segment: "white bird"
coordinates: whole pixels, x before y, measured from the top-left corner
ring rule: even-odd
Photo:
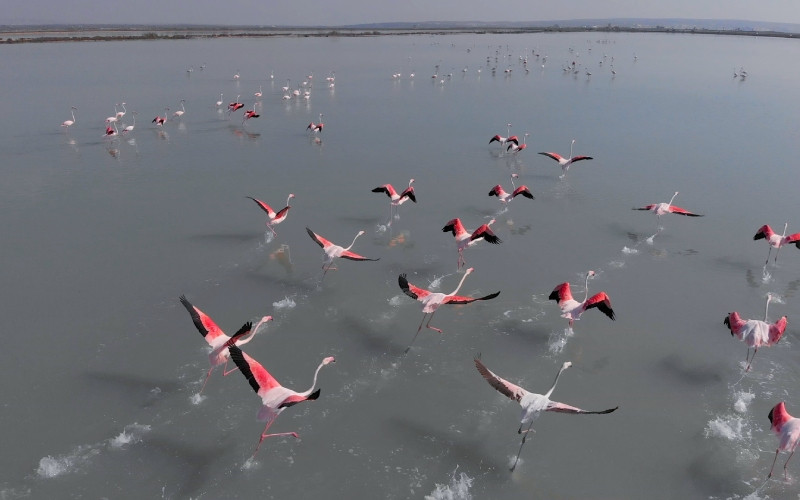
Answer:
[[[182,117],[185,112],[185,108],[184,106],[185,100],[181,100],[180,102],[181,106],[182,109],[174,112],[173,115],[174,116],[179,118]]]
[[[76,122],[74,111],[77,110],[77,107],[73,106],[72,105],[71,110],[72,120],[67,120],[63,122],[62,122],[61,126],[67,128],[68,128]]]

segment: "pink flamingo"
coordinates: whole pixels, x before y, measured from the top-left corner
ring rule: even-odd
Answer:
[[[551,388],[544,394],[532,393],[498,376],[487,368],[480,360],[480,355],[474,359],[477,370],[490,385],[502,394],[520,404],[522,408],[522,416],[518,433],[524,435],[516,458],[510,470],[513,471],[517,465],[522,448],[535,420],[539,417],[542,411],[576,414],[607,414],[615,411],[619,406],[601,411],[587,411],[573,406],[558,402],[549,399],[554,390],[562,372],[571,366],[572,362],[565,362],[559,371]],[[530,421],[527,429],[523,431],[523,426]]]
[[[523,137],[523,143],[519,144],[515,141],[508,145],[506,149],[507,152],[515,153],[516,154],[523,150],[527,148],[526,139],[529,133],[525,133]]]
[[[180,118],[185,114],[185,105],[184,107],[185,100],[181,100],[180,102],[181,106],[181,110],[176,110],[173,114],[173,116]]]
[[[77,107],[73,106],[72,105],[71,110],[72,120],[66,120],[62,122],[61,126],[67,129],[75,123],[76,121],[74,113],[77,109]]]
[[[350,249],[354,244],[357,238],[366,232],[362,230],[358,232],[350,246],[345,248],[334,244],[306,227],[307,232],[312,239],[322,248],[325,254],[325,259],[322,267],[324,270],[322,280],[330,269],[336,270],[337,268],[332,266],[334,258],[343,258],[356,261],[376,261],[380,259],[370,259],[350,251]]]
[[[779,251],[782,246],[790,244],[795,244],[798,249],[800,249],[800,233],[795,233],[787,236],[786,233],[788,226],[788,221],[784,226],[784,230],[782,236],[775,233],[769,225],[764,225],[758,229],[757,233],[754,235],[753,240],[766,239],[766,240],[770,246],[768,255],[765,266],[768,262],[773,247],[777,249],[774,261],[776,263]]]
[[[322,124],[322,119],[323,115],[321,112],[319,115],[319,123],[314,124],[313,120],[308,126],[306,131],[310,130],[314,133],[318,133],[322,131],[324,126],[323,122]]]
[[[430,314],[426,328],[442,333],[441,329],[430,326],[430,322],[437,309],[444,304],[466,304],[480,300],[489,300],[499,296],[499,292],[476,298],[456,295],[465,281],[466,277],[474,271],[474,268],[468,268],[454,291],[448,294],[426,290],[409,283],[404,273],[400,275],[398,281],[400,287],[407,296],[419,301],[423,304],[423,317],[416,333],[411,342],[405,350],[406,354],[411,347],[420,332],[426,316]]]
[[[767,479],[771,478],[772,474],[778,455],[781,450],[791,452],[784,466],[784,477],[786,480],[787,474],[787,466],[789,461],[792,457],[800,441],[800,419],[792,416],[787,412],[784,402],[780,402],[770,410],[768,417],[770,421],[772,430],[779,435],[779,443],[771,469]]]
[[[463,254],[464,249],[475,244],[480,241],[484,240],[492,244],[499,244],[503,241],[493,233],[489,226],[495,222],[495,219],[491,219],[488,223],[482,225],[472,232],[468,232],[464,227],[459,218],[456,218],[449,221],[442,229],[443,232],[452,232],[456,240],[459,254],[457,265],[458,269],[465,265]]]
[[[288,215],[289,209],[291,208],[289,204],[291,199],[295,197],[295,195],[290,193],[287,198],[286,205],[285,207],[277,212],[274,211],[269,205],[262,201],[249,196],[247,197],[255,202],[268,216],[266,223],[267,228],[272,231],[273,235],[277,237],[277,234],[273,228],[274,225],[277,225],[284,221]]]
[[[551,293],[548,298],[550,300],[556,300],[562,312],[561,317],[569,319],[569,327],[572,328],[574,321],[579,319],[583,312],[591,308],[597,308],[612,320],[615,320],[615,314],[611,306],[610,297],[604,292],[599,292],[591,297],[588,296],[588,282],[591,277],[595,276],[595,272],[591,270],[587,272],[585,283],[585,296],[582,302],[577,301],[572,297],[570,286],[568,282],[563,283],[557,286]]]
[[[634,210],[640,210],[653,211],[657,216],[660,224],[660,217],[667,213],[673,213],[675,214],[693,217],[702,217],[703,215],[690,212],[680,207],[671,204],[679,192],[675,192],[669,202],[651,204],[638,208],[634,208]]]
[[[116,123],[112,122],[111,123],[112,126],[107,126],[107,128],[105,132],[105,136],[108,137],[112,136],[116,136],[118,135],[118,131],[116,127]]]
[[[299,439],[297,432],[287,432],[267,434],[267,431],[281,412],[286,408],[305,401],[317,400],[320,394],[320,389],[315,390],[318,374],[322,367],[335,362],[335,357],[325,357],[316,369],[311,387],[305,392],[297,392],[283,386],[259,363],[235,345],[228,346],[231,358],[248,381],[250,385],[262,400],[262,406],[258,413],[258,419],[267,423],[262,432],[257,446],[252,456],[254,458],[264,439],[270,437],[289,435]]]
[[[169,107],[165,108],[165,115],[162,117],[157,115],[152,121],[152,123],[156,123],[156,125],[160,127],[164,125],[168,119],[168,115]]]
[[[117,116],[119,112],[117,110],[117,106],[115,103],[115,115],[113,116],[108,117],[105,119],[105,123],[110,124],[110,123],[114,123],[118,121],[118,116]]]
[[[195,326],[211,348],[208,358],[211,366],[207,374],[199,394],[203,392],[205,386],[214,369],[218,366],[224,364],[223,377],[237,369],[227,370],[227,365],[229,354],[227,347],[230,342],[236,345],[243,345],[252,340],[261,325],[272,320],[272,316],[264,316],[253,329],[252,322],[247,322],[231,337],[227,336],[208,315],[190,303],[185,296],[181,294],[180,301],[189,313]]]
[[[244,125],[246,121],[252,118],[256,118],[260,117],[260,114],[257,114],[255,110],[255,105],[253,110],[247,110],[245,111],[243,116],[242,125]]]
[[[380,193],[381,192],[385,193],[390,199],[390,213],[389,220],[391,221],[392,217],[398,206],[402,205],[405,201],[410,200],[416,203],[417,201],[415,195],[414,189],[412,185],[415,179],[411,178],[407,188],[400,194],[398,194],[391,184],[386,184],[372,189],[372,192]]]
[[[498,134],[494,136],[490,139],[489,144],[493,142],[497,141],[501,147],[505,146],[507,143],[512,142],[518,145],[518,138],[515,136],[510,136],[510,131],[511,123],[507,123],[507,135],[508,136],[504,137]]]
[[[779,342],[783,335],[788,323],[787,317],[783,316],[773,324],[767,323],[768,306],[773,297],[772,294],[767,294],[767,298],[765,310],[765,317],[764,321],[750,319],[746,320],[741,317],[738,312],[732,312],[725,318],[723,323],[729,328],[731,335],[736,337],[746,343],[748,347],[746,359],[747,362],[746,371],[750,371],[750,366],[757,351],[760,346],[771,346]],[[750,348],[754,348],[753,356],[750,358]]]
[[[558,154],[553,152],[540,152],[539,154],[547,156],[557,161],[561,167],[563,174],[559,177],[563,178],[566,174],[572,164],[579,161],[586,160],[592,160],[594,157],[580,155],[576,156],[572,156],[575,139],[571,141],[570,153],[569,157],[565,158]]]
[[[237,95],[237,97],[235,101],[228,104],[228,117],[230,120],[230,115],[231,113],[236,111],[241,108],[245,106],[244,105],[243,103],[239,102],[240,95]]]
[[[509,203],[514,198],[519,195],[523,196],[530,199],[534,199],[534,197],[527,186],[523,185],[516,187],[514,179],[518,178],[518,174],[511,174],[511,180],[513,188],[512,193],[509,193],[504,190],[500,184],[494,186],[488,194],[490,196],[495,196],[505,205]]]

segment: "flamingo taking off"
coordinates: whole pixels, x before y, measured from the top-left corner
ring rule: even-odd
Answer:
[[[765,266],[768,262],[773,247],[777,249],[774,261],[776,263],[779,251],[782,246],[790,244],[794,244],[800,250],[800,233],[795,233],[787,236],[786,233],[788,226],[788,221],[784,226],[784,230],[782,236],[775,233],[769,225],[764,225],[758,229],[757,233],[754,235],[753,240],[766,239],[766,240],[770,246],[768,255]]]
[[[262,406],[258,413],[258,420],[266,421],[266,425],[260,436],[258,444],[252,456],[256,455],[263,440],[268,437],[287,435],[299,438],[297,432],[288,432],[267,434],[267,431],[281,412],[286,408],[305,401],[316,400],[320,394],[320,389],[315,390],[318,374],[322,367],[335,362],[335,357],[325,357],[316,369],[311,387],[303,392],[297,392],[283,386],[259,363],[235,345],[228,346],[231,358],[248,381],[250,385],[262,400]]]
[[[651,204],[638,208],[634,208],[634,210],[641,210],[652,211],[657,215],[659,222],[661,216],[667,213],[673,213],[675,214],[693,217],[700,217],[703,215],[690,212],[680,207],[678,207],[671,204],[679,192],[675,192],[669,202]]]
[[[506,192],[501,185],[497,185],[492,188],[488,194],[490,196],[495,196],[505,205],[518,195],[521,195],[530,199],[534,199],[534,197],[527,186],[523,185],[516,187],[514,179],[518,178],[518,174],[515,173],[510,175],[513,188],[512,193]]]
[[[237,95],[237,97],[235,101],[228,104],[228,114],[230,117],[230,113],[234,112],[243,107],[245,107],[243,103],[239,102],[240,95]]]
[[[504,137],[498,134],[494,136],[490,139],[489,144],[493,142],[497,141],[501,147],[505,146],[508,142],[512,142],[518,145],[518,137],[510,135],[510,129],[511,125],[509,122],[507,125],[507,135],[508,136]]]
[[[357,238],[365,233],[363,230],[359,231],[349,246],[345,248],[335,244],[315,233],[306,226],[307,234],[322,248],[325,254],[325,259],[322,267],[324,270],[322,280],[330,269],[336,270],[337,268],[332,266],[334,258],[343,258],[356,261],[376,261],[380,259],[366,258],[349,250],[354,244]]]
[[[767,479],[771,478],[772,474],[778,455],[781,450],[791,452],[784,466],[784,477],[786,480],[788,462],[792,457],[800,441],[800,418],[793,417],[787,412],[784,402],[780,402],[774,407],[770,411],[768,415],[771,425],[771,429],[779,436],[779,442],[770,472],[769,473]]]
[[[218,366],[224,364],[223,377],[237,369],[227,370],[227,365],[229,354],[227,347],[229,342],[233,342],[237,345],[243,345],[252,340],[261,325],[272,320],[272,316],[264,316],[253,329],[252,322],[247,322],[231,337],[225,334],[212,319],[201,310],[190,303],[185,296],[181,294],[180,301],[189,313],[195,326],[211,348],[208,358],[211,366],[208,371],[199,394],[203,392],[205,386],[214,369]]]
[[[572,362],[565,362],[560,369],[551,388],[544,394],[532,393],[496,375],[483,364],[479,356],[474,359],[477,370],[490,385],[502,394],[520,404],[522,409],[521,423],[517,433],[524,435],[516,458],[510,470],[513,471],[517,465],[522,448],[534,422],[543,411],[576,414],[605,414],[613,412],[618,409],[618,406],[610,409],[599,411],[587,411],[573,406],[558,402],[549,399],[555,388],[559,378],[564,371],[571,366]],[[523,426],[529,422],[528,428],[523,431]]]
[[[284,221],[288,215],[290,207],[290,200],[296,196],[290,193],[287,198],[286,206],[277,212],[274,211],[269,205],[262,201],[249,196],[247,197],[255,202],[268,216],[266,223],[267,228],[272,231],[273,235],[277,237],[277,234],[273,228],[274,225],[277,225]]]
[[[67,129],[75,123],[76,121],[74,113],[77,109],[77,107],[73,106],[72,105],[71,110],[72,120],[66,120],[62,122],[61,126],[67,128]]]
[[[314,123],[313,121],[308,125],[307,130],[309,130],[315,133],[319,133],[323,130],[324,124],[322,123],[322,119],[323,115],[321,112],[319,115],[319,123]]]
[[[463,284],[467,276],[473,272],[475,268],[468,268],[454,291],[448,294],[437,292],[432,292],[428,290],[420,288],[408,282],[405,274],[399,275],[398,283],[403,292],[410,297],[423,303],[423,317],[416,333],[411,342],[404,352],[408,352],[420,331],[426,316],[430,314],[426,328],[442,333],[441,329],[430,326],[430,322],[437,309],[444,304],[466,304],[480,300],[489,300],[498,296],[501,291],[481,297],[476,297],[458,296],[456,295]]]
[[[112,136],[116,136],[118,135],[118,131],[116,127],[116,123],[115,122],[111,122],[111,126],[107,126],[105,133],[105,136],[108,137]]]
[[[516,154],[523,150],[527,147],[526,143],[526,139],[529,135],[529,133],[525,133],[523,137],[523,143],[519,144],[515,141],[509,144],[505,151]]]
[[[168,114],[169,108],[165,108],[165,115],[162,117],[157,115],[152,121],[152,123],[156,123],[156,125],[160,127],[164,125],[166,122],[168,118]]]
[[[463,254],[464,249],[475,244],[480,241],[484,240],[492,244],[499,244],[503,241],[493,233],[489,226],[495,222],[495,219],[491,219],[488,223],[482,225],[471,233],[466,230],[458,217],[449,221],[442,229],[443,232],[452,232],[456,240],[459,254],[457,265],[458,269],[465,265]]]
[[[723,323],[729,328],[731,335],[736,337],[746,343],[748,349],[746,358],[747,364],[745,371],[749,371],[752,361],[760,346],[770,346],[776,344],[782,337],[787,326],[788,321],[786,316],[782,317],[773,324],[767,323],[768,308],[769,304],[772,299],[772,294],[767,294],[764,321],[756,320],[752,319],[748,320],[741,318],[738,312],[732,312],[724,319]],[[750,348],[754,348],[753,356],[750,358]]]
[[[612,320],[615,320],[615,314],[611,306],[610,297],[604,292],[599,292],[591,297],[588,296],[588,282],[590,278],[595,276],[595,272],[591,270],[587,272],[585,283],[585,296],[582,302],[577,301],[572,297],[570,286],[568,282],[563,283],[557,286],[551,293],[548,298],[550,300],[556,300],[562,312],[561,317],[569,319],[569,327],[572,328],[574,321],[579,319],[583,312],[591,308],[597,308]]]
[[[573,147],[576,140],[574,138],[571,142],[569,157],[565,158],[558,154],[553,152],[540,152],[539,154],[549,157],[557,161],[561,167],[563,174],[559,177],[563,178],[573,163],[584,160],[592,160],[594,157],[579,155],[573,156]]]
[[[417,202],[414,189],[412,185],[415,179],[411,178],[409,182],[408,187],[399,194],[396,191],[391,184],[386,184],[372,189],[372,192],[380,193],[381,192],[385,193],[390,199],[390,213],[389,220],[390,222],[398,206],[403,204],[405,201],[410,200],[415,203]]]
[[[246,110],[243,115],[242,125],[244,125],[246,121],[252,118],[256,118],[260,117],[260,113],[259,115],[255,110],[255,105],[253,110]]]

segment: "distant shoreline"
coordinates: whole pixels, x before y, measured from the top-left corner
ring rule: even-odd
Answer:
[[[601,26],[583,27],[475,27],[370,29],[366,28],[316,28],[204,27],[175,27],[153,26],[148,27],[92,28],[34,27],[0,30],[0,44],[63,42],[174,40],[229,38],[310,37],[362,37],[396,35],[505,34],[556,33],[573,32],[602,33],[665,33],[793,38],[800,38],[800,33],[729,29],[644,27]]]

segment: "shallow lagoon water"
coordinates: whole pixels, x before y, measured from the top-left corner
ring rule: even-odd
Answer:
[[[780,399],[799,414],[795,316],[800,256],[791,246],[763,271],[767,245],[751,238],[763,223],[797,232],[798,107],[793,76],[785,67],[797,52],[795,40],[656,34],[536,34],[69,43],[6,46],[1,69],[7,97],[2,102],[0,225],[3,229],[5,346],[1,355],[4,423],[0,484],[2,498],[315,498],[420,498],[444,488],[477,498],[741,498],[796,497],[799,464],[790,462],[789,477],[763,484],[777,444],[765,415]],[[208,366],[204,343],[177,298],[183,293],[229,332],[269,313],[276,319],[245,349],[286,386],[305,390],[321,357],[334,354],[338,362],[320,372],[321,399],[285,410],[271,431],[298,431],[302,439],[267,440],[254,462],[248,460],[264,425],[254,419],[260,402],[240,374],[212,375],[201,399],[196,397]],[[448,292],[458,284],[455,242],[440,228],[454,216],[473,229],[493,216],[502,245],[477,245],[464,253],[474,270],[461,292],[480,295],[502,290],[497,300],[439,310],[433,321],[445,334],[423,330],[407,357],[402,355],[421,318],[421,305],[401,293],[396,276],[407,272],[410,282]],[[514,473],[507,471],[518,447],[519,408],[482,381],[471,360],[477,353],[493,371],[533,391],[546,391],[561,362],[572,361],[553,398],[591,410],[619,405],[617,413],[600,416],[542,415]],[[790,316],[788,333],[777,346],[760,350],[751,372],[742,377],[746,346],[732,338],[721,320],[732,310],[760,319],[768,291],[780,296],[769,317]],[[565,280],[581,298],[583,274],[595,269],[589,290],[609,293],[618,320],[589,310],[569,334],[549,291]],[[354,250],[378,262],[343,262],[320,283],[322,252],[305,233],[305,226],[344,246],[363,228]],[[406,203],[387,229],[388,199],[369,190],[387,182],[401,188],[413,176],[419,204]],[[133,134],[111,140],[103,137],[104,121],[121,101],[138,114]],[[505,212],[487,192],[515,172],[537,199],[515,199]],[[288,193],[296,194],[289,216],[270,239],[261,212],[245,195],[282,207]],[[240,97],[250,110],[259,84],[264,90],[259,117],[242,126],[240,112],[229,121],[213,102]],[[630,208],[668,200],[678,190],[675,204],[706,215],[702,218],[663,217],[658,235],[655,215]],[[558,166],[538,151],[567,152],[574,137],[576,153],[595,157],[574,165],[562,180]],[[529,146],[515,157],[487,140],[508,124]],[[281,99],[286,79],[295,87],[313,73],[310,99]],[[186,115],[157,129],[149,120],[186,99]],[[316,138],[304,130],[323,112],[326,129]],[[79,107],[75,126],[61,130],[72,105]],[[578,75],[561,70],[576,60]],[[335,71],[334,89],[324,80]],[[743,66],[747,79],[732,77]]]

